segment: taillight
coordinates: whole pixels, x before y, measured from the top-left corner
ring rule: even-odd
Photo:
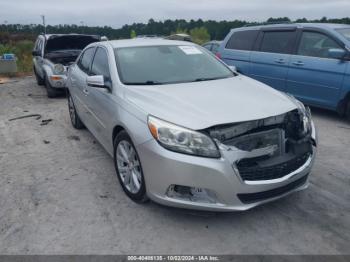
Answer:
[[[218,51],[215,55],[218,59],[221,59],[221,55]]]

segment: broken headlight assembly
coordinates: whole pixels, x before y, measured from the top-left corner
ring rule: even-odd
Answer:
[[[302,137],[312,133],[312,125],[311,112],[309,107],[305,107],[303,103],[298,100],[293,96],[288,94],[286,94],[288,98],[298,106],[298,109],[300,118],[300,122],[302,126],[300,127],[299,136],[300,136]]]
[[[59,75],[64,73],[65,71],[65,67],[61,64],[55,64],[54,67],[53,72],[54,70],[54,74],[58,74]]]
[[[148,126],[152,135],[157,141],[161,146],[169,150],[181,153],[193,155],[198,156],[214,158],[219,158],[220,154],[217,146],[213,140],[205,134],[175,125],[171,123],[159,119],[149,115],[148,120]]]

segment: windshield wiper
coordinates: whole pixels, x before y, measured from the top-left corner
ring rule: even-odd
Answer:
[[[126,82],[123,84],[130,85],[162,85],[165,83],[154,81],[148,80],[150,81],[140,82]]]
[[[193,81],[194,82],[206,81],[215,80],[227,78],[228,77],[214,77],[210,78],[198,78]]]

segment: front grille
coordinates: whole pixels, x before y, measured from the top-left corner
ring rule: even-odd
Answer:
[[[264,167],[260,167],[258,163],[253,159],[244,159],[237,163],[237,167],[241,177],[245,181],[256,181],[277,179],[285,176],[303,166],[310,156],[309,152],[294,158],[285,162],[270,166]]]
[[[308,175],[305,176],[301,178],[282,187],[266,191],[255,193],[241,194],[237,194],[237,196],[240,200],[242,203],[247,204],[256,202],[264,200],[271,198],[277,197],[295,189],[303,185],[307,180]]]

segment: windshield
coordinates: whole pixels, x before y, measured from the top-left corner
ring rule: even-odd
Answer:
[[[136,47],[119,48],[115,50],[118,69],[121,80],[124,84],[135,85],[151,85],[190,82],[211,80],[231,77],[235,75],[230,69],[225,66],[213,56],[209,54],[200,47],[184,45],[185,46],[158,46]]]
[[[346,39],[350,41],[350,28],[343,28],[341,29],[336,29],[336,31],[343,35]]]

